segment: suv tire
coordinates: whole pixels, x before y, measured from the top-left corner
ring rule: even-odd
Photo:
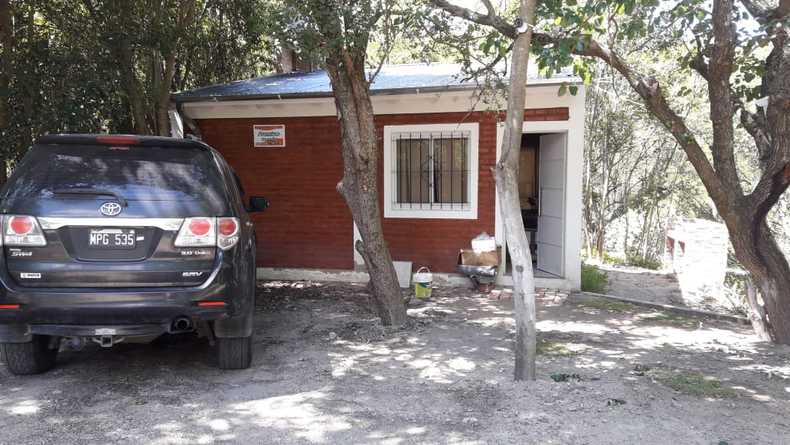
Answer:
[[[3,360],[11,373],[17,375],[28,375],[42,373],[54,367],[59,349],[51,347],[51,337],[43,335],[33,335],[32,341],[21,343],[2,343],[2,350]]]
[[[252,335],[246,337],[224,338],[217,338],[217,344],[218,364],[220,369],[246,369],[250,367],[252,354]]]

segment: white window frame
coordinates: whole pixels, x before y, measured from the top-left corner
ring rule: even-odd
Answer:
[[[435,219],[478,219],[479,137],[479,123],[452,123],[450,124],[399,125],[384,126],[384,204],[384,218],[412,218]],[[468,192],[469,204],[461,208],[452,209],[442,208],[400,208],[394,204],[394,196],[396,185],[393,178],[394,160],[393,134],[404,133],[455,132],[459,131],[469,133],[468,158],[469,165]]]

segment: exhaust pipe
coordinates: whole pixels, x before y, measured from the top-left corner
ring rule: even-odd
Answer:
[[[65,343],[68,348],[74,351],[79,351],[83,350],[86,344],[85,338],[81,337],[70,337],[65,339]]]
[[[171,333],[184,332],[192,330],[192,320],[187,317],[177,317],[172,322],[170,331]]]

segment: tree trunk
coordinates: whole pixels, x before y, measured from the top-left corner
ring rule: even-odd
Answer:
[[[505,230],[507,247],[513,264],[513,283],[514,313],[516,324],[515,363],[514,380],[536,380],[536,305],[531,253],[521,214],[518,183],[519,171],[519,162],[526,95],[527,71],[532,32],[532,26],[535,21],[536,0],[521,0],[519,16],[522,23],[528,24],[516,37],[513,47],[507,109],[504,131],[502,154],[496,166],[496,183]]]
[[[592,259],[594,250],[592,231],[595,228],[592,220],[592,187],[590,177],[591,179],[591,163],[589,160],[589,155],[591,154],[591,150],[587,149],[585,153],[584,159],[585,168],[585,172],[583,176],[583,193],[584,205],[583,209],[584,223],[585,248],[587,258]]]
[[[156,106],[156,111],[158,132],[159,136],[170,136],[170,121],[169,117],[170,95],[171,87],[175,71],[176,54],[173,52],[164,57],[165,68],[159,83],[159,88]]]
[[[11,80],[13,68],[12,59],[14,48],[14,34],[12,26],[12,13],[9,0],[0,0],[0,45],[2,45],[2,51],[0,54],[0,134],[7,134],[10,124],[10,96]],[[12,147],[3,147],[0,153],[0,187],[7,181],[7,157]]]
[[[405,305],[381,224],[378,179],[378,145],[374,117],[364,65],[355,63],[343,49],[343,54],[327,59],[327,68],[334,94],[336,106],[341,123],[342,151],[344,162],[344,175],[337,187],[349,207],[362,239],[355,247],[364,259],[370,279],[376,310],[384,325],[402,326],[407,320]]]
[[[752,281],[749,277],[746,277],[746,294],[747,300],[750,310],[749,315],[749,319],[756,334],[762,341],[771,341],[771,336],[768,329],[768,324],[764,308],[759,303],[757,299],[757,290]]]
[[[611,131],[611,124],[607,118],[604,141],[601,156],[601,184],[600,199],[598,215],[597,252],[598,258],[603,262],[605,250],[606,222],[606,209],[608,201],[609,193],[610,159],[609,161],[609,142]]]
[[[288,45],[284,43],[280,45],[280,50],[278,59],[277,72],[280,73],[290,73],[294,71],[295,65],[295,61],[296,57],[295,50]]]
[[[179,10],[175,22],[175,44],[165,52],[155,50],[154,55],[162,55],[163,71],[158,56],[154,58],[158,71],[157,75],[158,89],[154,90],[155,97],[154,101],[157,131],[159,136],[171,136],[171,131],[169,114],[170,104],[170,96],[176,69],[176,62],[178,49],[185,33],[189,32],[194,21],[197,11],[197,3],[193,0],[182,0],[179,4]]]
[[[772,340],[781,343],[790,344],[790,268],[786,258],[776,242],[766,222],[753,222],[746,218],[725,218],[736,256],[741,264],[749,271],[752,279],[759,289],[762,298],[765,305],[764,309],[755,303],[752,310],[759,314],[762,321],[767,320],[768,326],[761,327],[757,332],[766,331]]]
[[[134,54],[128,39],[123,39],[118,45],[117,49],[122,82],[129,102],[130,110],[133,120],[134,130],[136,134],[146,135],[151,134],[146,118],[146,112],[145,101],[140,83],[135,73],[135,67]]]

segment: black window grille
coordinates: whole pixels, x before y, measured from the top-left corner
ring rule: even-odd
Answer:
[[[396,191],[394,204],[400,208],[417,208],[462,209],[469,205],[469,132],[436,132],[398,133],[393,135],[395,167],[393,173]]]

